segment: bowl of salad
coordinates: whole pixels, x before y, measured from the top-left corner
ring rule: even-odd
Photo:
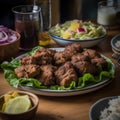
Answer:
[[[54,26],[53,26],[49,29],[49,33],[52,39],[57,43],[62,46],[65,46],[72,43],[80,43],[82,47],[83,47],[87,48],[92,47],[96,45],[100,42],[105,38],[107,34],[106,29],[102,26],[97,24],[90,21],[74,20],[70,20],[72,21],[66,21],[65,23],[61,24],[57,24]]]

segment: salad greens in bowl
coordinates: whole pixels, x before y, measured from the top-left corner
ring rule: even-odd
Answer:
[[[102,63],[100,66],[100,64],[95,68],[93,64],[93,66],[87,61],[82,61],[82,66],[84,64],[86,65],[83,67],[86,67],[83,72],[79,73],[77,67],[75,70],[71,62],[75,61],[67,61],[61,65],[57,62],[53,60],[59,54],[60,56],[60,54],[64,55],[64,52],[68,51],[68,47],[75,46],[73,45],[78,45],[80,48],[80,45],[76,44],[72,44],[67,47],[63,48],[43,48],[39,46],[35,47],[34,49],[27,53],[19,56],[18,57],[13,59],[11,62],[5,61],[1,64],[1,68],[3,69],[5,78],[11,86],[16,87],[14,88],[19,88],[36,93],[36,94],[52,96],[68,96],[73,95],[84,94],[89,92],[94,91],[103,87],[109,83],[110,83],[114,76],[115,71],[115,67],[112,61],[108,58],[103,55],[99,54],[96,50],[89,49],[89,51],[94,53],[91,53],[99,56],[98,61],[104,60],[103,61],[103,63],[105,63],[106,68],[102,67]],[[54,53],[54,57],[52,56],[51,55],[52,60],[49,58],[49,62],[47,59],[46,55],[50,55],[50,52]],[[88,49],[82,49],[81,53],[83,54]],[[70,59],[72,60],[77,56],[74,56],[70,51],[70,54],[75,57]],[[40,57],[41,53],[43,55],[44,52],[45,56]],[[33,64],[34,61],[37,62],[38,65]],[[79,53],[76,53],[77,55],[81,55],[80,52],[76,51]],[[67,57],[66,53],[65,55],[65,59]],[[32,64],[27,64],[31,62],[32,60]],[[94,72],[94,68],[96,69],[96,72]],[[90,72],[84,71],[88,69],[88,70]],[[35,56],[39,56],[39,60],[38,61],[38,57]],[[46,65],[45,63],[45,59],[47,63]],[[75,54],[75,50],[74,49],[74,54]],[[50,59],[51,61],[52,62],[50,64]],[[79,65],[80,63],[81,61],[79,61]],[[37,59],[37,61],[34,60]],[[87,63],[88,66],[86,66]]]
[[[52,39],[60,45],[63,46],[65,46],[72,43],[79,43],[83,46],[81,47],[89,48],[87,47],[92,47],[96,45],[100,42],[105,38],[107,34],[106,29],[102,26],[90,21],[74,20],[70,20],[72,21],[66,21],[65,23],[61,24],[57,24],[54,26],[53,26],[49,29],[49,33]]]

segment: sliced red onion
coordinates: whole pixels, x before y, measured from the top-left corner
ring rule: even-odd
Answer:
[[[6,27],[2,25],[0,25],[0,46],[2,44],[6,44],[11,43],[17,40],[18,36],[17,35],[13,30],[9,29]]]
[[[0,42],[6,41],[8,39],[8,35],[3,31],[0,31]]]
[[[78,33],[83,32],[85,32],[85,29],[83,28],[78,28],[77,31]]]

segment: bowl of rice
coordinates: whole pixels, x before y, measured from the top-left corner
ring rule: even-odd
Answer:
[[[67,21],[61,24],[59,24],[59,23],[54,26],[52,26],[49,30],[50,37],[57,43],[61,46],[65,46],[73,43],[80,43],[82,47],[87,48],[88,48],[92,47],[96,45],[100,42],[103,41],[107,34],[106,29],[102,26],[95,23],[91,21],[74,20],[70,20],[72,21]]]
[[[90,120],[120,120],[120,96],[111,96],[113,97],[109,97],[103,98],[99,100],[91,106],[89,112],[89,116]]]

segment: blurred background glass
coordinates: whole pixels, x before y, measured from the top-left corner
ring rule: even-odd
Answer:
[[[106,1],[102,1],[98,3],[98,15],[97,13],[98,17],[97,15],[97,21],[99,24],[106,25],[112,25],[116,24],[116,15],[117,11],[116,10],[116,6],[110,2]]]
[[[44,31],[48,30],[51,26],[51,0],[34,0],[34,4],[39,5],[37,6],[41,7],[43,19],[43,31]]]

